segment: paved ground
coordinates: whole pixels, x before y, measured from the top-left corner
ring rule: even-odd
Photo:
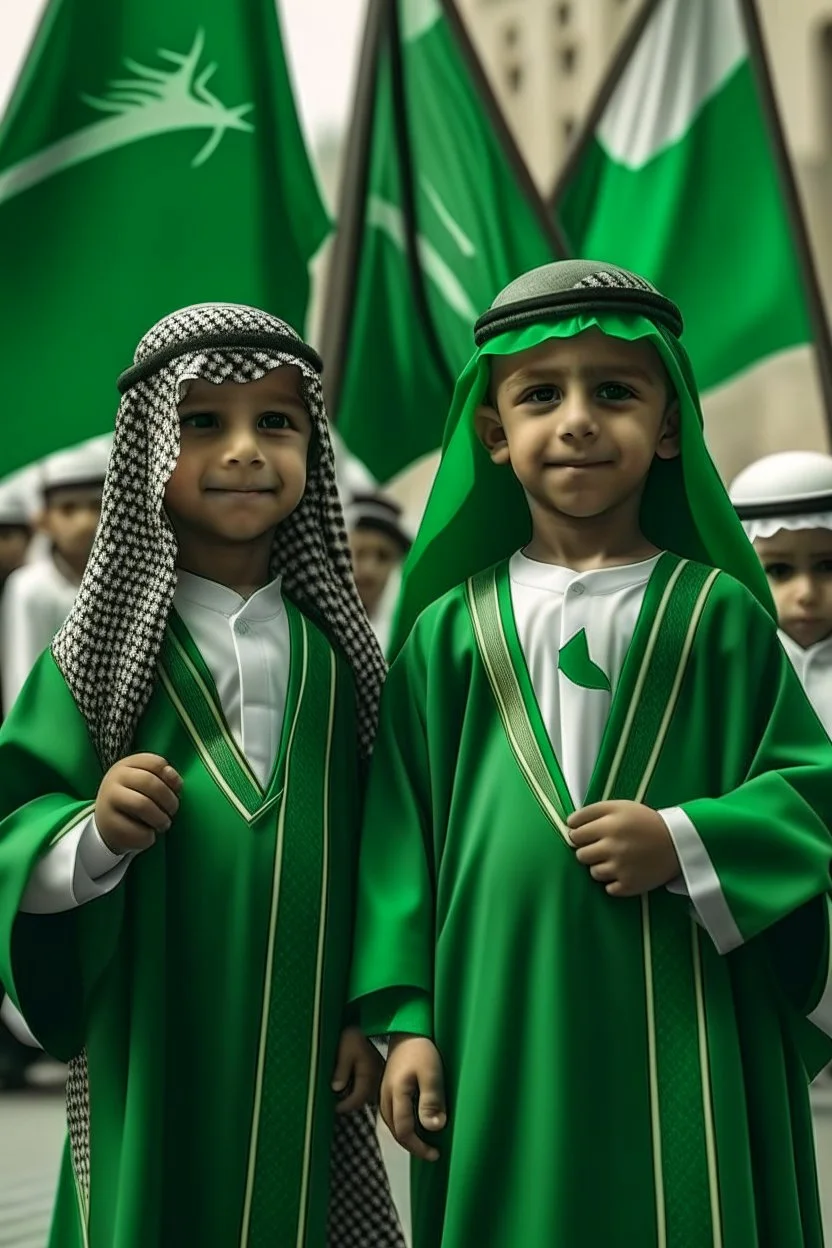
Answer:
[[[817,1153],[826,1240],[832,1246],[832,1080],[828,1087],[817,1091],[813,1097]]]
[[[0,1094],[0,1248],[45,1248],[53,1191],[63,1143],[63,1100],[60,1093],[41,1091],[27,1094]],[[815,1097],[815,1115],[819,1169],[828,1242],[832,1248],[832,1081],[827,1089],[820,1090]],[[394,1160],[395,1186],[401,1194],[402,1167]],[[390,1150],[397,1148],[390,1142]]]
[[[0,1093],[0,1248],[44,1248],[47,1238],[56,1179],[63,1143],[63,1096],[60,1089],[10,1094]]]

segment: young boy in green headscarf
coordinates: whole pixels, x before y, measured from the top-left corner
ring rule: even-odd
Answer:
[[[399,632],[413,628],[388,677],[364,831],[352,990],[368,1032],[392,1036],[381,1109],[395,1136],[414,1156],[414,1248],[749,1248],[822,1245],[807,1081],[832,1053],[828,892],[832,854],[832,749],[779,644],[767,584],[705,448],[699,404],[675,306],[642,279],[606,264],[571,260],[533,271],[507,288],[476,326],[477,352],[459,381],[435,487],[404,580]]]

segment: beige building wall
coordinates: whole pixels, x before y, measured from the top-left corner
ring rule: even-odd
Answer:
[[[639,0],[456,0],[517,139],[542,190],[551,188],[572,136],[587,111],[624,32],[640,7]],[[758,0],[773,76],[827,304],[832,303],[832,0]],[[705,398],[708,439],[721,471],[728,479],[754,458],[772,451],[791,448],[830,449],[810,351],[803,349],[778,358]]]

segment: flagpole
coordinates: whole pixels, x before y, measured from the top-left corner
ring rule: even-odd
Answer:
[[[335,423],[344,373],[349,337],[349,324],[357,287],[371,151],[379,54],[389,23],[389,0],[369,0],[348,138],[343,161],[338,200],[337,227],[326,281],[320,345],[325,367],[322,379],[329,418]]]
[[[453,391],[456,380],[455,372],[450,368],[432,317],[419,254],[418,229],[408,113],[398,4],[398,0],[389,0],[387,31],[388,30],[391,60],[391,82],[393,101],[393,122],[396,135],[396,149],[399,156],[399,171],[401,182],[401,207],[404,220],[405,250],[416,312],[421,322],[428,346],[449,392]]]
[[[31,37],[4,112],[0,116],[0,150],[15,122],[20,108],[28,92],[29,78],[34,71],[37,58],[36,53],[48,40],[57,21],[64,0],[49,0],[42,12],[32,32]]]
[[[586,148],[593,136],[616,88],[646,27],[662,0],[644,0],[642,7],[634,18],[597,92],[587,116],[569,149],[547,201],[549,212],[563,235],[563,231],[558,218],[558,212],[560,201],[585,153]]]
[[[491,86],[464,22],[453,0],[440,0],[440,6],[469,70],[473,84],[479,95],[484,111],[505,154],[507,161],[538,220],[544,235],[551,243],[554,259],[567,258],[570,253],[559,224],[553,216],[532,177],[528,166],[516,142]]]
[[[754,0],[739,0],[749,47],[749,52],[770,134],[806,293],[814,340],[815,354],[828,434],[832,440],[832,338],[821,289],[818,279],[798,188],[787,146],[774,90],[768,58],[758,14]]]

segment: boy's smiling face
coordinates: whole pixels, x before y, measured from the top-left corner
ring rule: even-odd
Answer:
[[[619,340],[592,329],[568,339],[552,338],[524,352],[492,359],[491,405],[479,408],[476,417],[478,434],[495,463],[510,464],[528,497],[533,513],[537,509],[580,520],[614,513],[629,503],[636,511],[654,457],[672,458],[679,454],[678,414],[661,361],[651,344]]]
[[[312,432],[311,420],[301,395],[299,368],[286,365],[271,371],[258,380],[244,384],[227,381],[216,385],[200,378],[192,381],[178,408],[180,423],[180,454],[165,493],[165,506],[187,566],[202,549],[256,542],[269,543],[276,527],[293,512],[302,499],[306,484],[307,458]]]
[[[800,530],[781,530],[768,538],[755,540],[754,546],[766,572],[777,609],[779,625],[786,634],[804,649],[832,634],[832,531],[825,529],[804,529]]]

